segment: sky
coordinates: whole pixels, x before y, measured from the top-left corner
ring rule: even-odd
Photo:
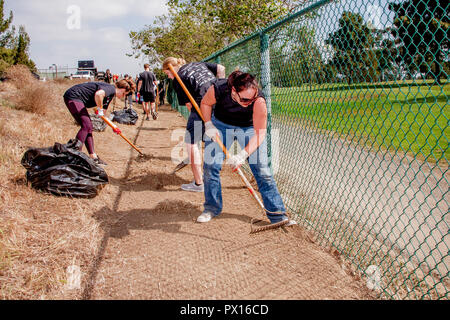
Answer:
[[[147,25],[152,25],[155,17],[167,13],[166,0],[5,0],[4,11],[7,17],[12,10],[14,18],[12,23],[18,29],[19,24],[24,26],[31,39],[29,55],[39,69],[47,69],[54,64],[60,67],[76,68],[78,60],[93,60],[99,71],[104,71],[109,68],[112,73],[136,75],[143,71],[143,64],[147,61],[126,56],[127,53],[132,53],[130,39],[128,35],[129,31],[139,31]]]
[[[9,16],[9,11],[13,12],[13,26],[24,25],[31,39],[29,54],[31,58],[36,64],[38,69],[47,69],[55,63],[58,67],[76,68],[78,60],[94,60],[95,64],[99,71],[110,69],[112,73],[136,75],[143,71],[143,64],[148,61],[126,56],[127,53],[132,53],[129,32],[142,30],[147,25],[152,25],[156,16],[160,16],[168,12],[165,0],[5,0],[5,16]],[[386,8],[388,0],[341,0],[338,6],[328,5],[323,7],[332,18],[317,22],[321,29],[321,37],[316,40],[324,50],[324,55],[329,56],[328,50],[323,38],[338,27],[338,19],[344,10],[360,12],[367,21],[371,21],[376,26],[386,24],[389,12]]]

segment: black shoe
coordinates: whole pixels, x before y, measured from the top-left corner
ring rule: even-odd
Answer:
[[[98,157],[94,159],[94,162],[99,165],[107,165],[107,163],[102,160]]]
[[[150,119],[148,115],[145,120],[149,121]]]

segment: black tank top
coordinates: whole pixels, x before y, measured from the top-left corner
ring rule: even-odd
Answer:
[[[219,120],[224,123],[235,126],[244,127],[248,127],[253,126],[253,116],[254,102],[247,107],[243,107],[238,103],[233,100],[231,96],[231,88],[229,88],[227,83],[227,79],[218,79],[214,84],[216,103],[214,110],[214,116]],[[262,92],[258,88],[258,97],[265,98]]]

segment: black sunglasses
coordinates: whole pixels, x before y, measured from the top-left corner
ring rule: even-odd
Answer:
[[[258,91],[257,90],[254,97],[249,99],[250,98],[242,98],[237,91],[235,91],[239,98],[242,103],[250,103],[256,100],[258,95]]]

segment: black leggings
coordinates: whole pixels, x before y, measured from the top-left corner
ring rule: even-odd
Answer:
[[[68,100],[64,99],[66,105],[75,120],[79,123],[81,127],[77,134],[76,138],[80,141],[85,144],[89,154],[94,154],[94,142],[92,133],[93,131],[93,127],[87,109],[84,104],[80,101],[74,100]]]

